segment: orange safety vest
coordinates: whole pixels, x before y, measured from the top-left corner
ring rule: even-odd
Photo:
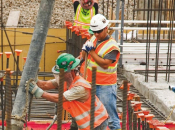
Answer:
[[[83,9],[80,4],[79,4],[77,8],[76,13],[74,19],[74,25],[77,26],[81,26],[85,29],[89,29],[90,25],[90,21],[95,14],[95,8],[93,7],[86,12],[90,14],[86,16],[85,15],[84,16],[82,12],[84,11],[82,11]]]
[[[87,75],[86,80],[91,83],[92,81],[92,66],[97,66],[96,77],[96,84],[99,85],[109,85],[116,84],[117,80],[117,63],[119,59],[120,56],[120,50],[115,40],[111,37],[109,39],[104,41],[97,46],[95,50],[95,53],[99,56],[103,58],[104,56],[114,50],[115,50],[119,51],[119,52],[116,57],[116,61],[113,63],[109,65],[108,69],[104,69],[97,64],[93,58],[89,55],[88,54],[87,69]],[[95,48],[97,41],[97,39],[92,37],[91,40],[93,43]]]
[[[73,101],[68,101],[63,103],[63,108],[68,111],[71,115],[71,116],[75,118],[77,124],[79,129],[82,130],[90,130],[90,117],[91,99],[91,95],[88,100],[84,102],[80,102],[75,100]],[[94,128],[96,128],[98,126],[108,118],[108,115],[106,110],[104,106],[99,99],[95,95],[95,102],[94,123]],[[91,85],[84,79],[80,76],[76,76],[72,84],[69,89],[76,86],[82,86],[86,88],[87,89],[91,89]]]

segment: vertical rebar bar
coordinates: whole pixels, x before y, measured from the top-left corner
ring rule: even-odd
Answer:
[[[4,121],[5,117],[4,112],[4,96],[3,98],[4,93],[3,80],[3,75],[1,79],[0,78],[1,82],[1,108],[2,118],[1,116],[2,120],[2,130],[4,130]]]
[[[158,20],[157,35],[157,39],[156,50],[156,54],[155,69],[155,80],[157,83],[157,77],[158,79],[157,74],[158,76],[158,71],[159,57],[160,44],[160,40],[161,26],[162,12],[162,4],[163,0],[160,0],[159,3],[159,7],[160,11],[158,13]]]
[[[15,98],[16,96],[18,84],[18,77],[19,69],[18,71],[19,63],[19,56],[17,56],[17,60],[16,71],[16,83],[15,94]]]
[[[116,14],[116,20],[119,20],[119,16],[120,8],[120,0],[117,0]],[[118,30],[115,30],[115,39],[118,43],[119,39],[118,41],[118,34],[119,36]],[[116,27],[118,27],[118,25],[120,24],[116,23]]]
[[[11,130],[11,118],[12,104],[12,96],[11,85],[10,70],[11,69],[6,69],[6,92],[5,90],[6,96],[6,116],[7,114],[6,118],[7,116],[6,121],[6,128],[7,130]]]
[[[137,130],[137,117],[136,113],[133,113],[133,130]]]
[[[68,43],[69,37],[69,30],[67,26],[66,29],[66,42],[67,40],[66,45],[66,52],[69,53],[69,41]]]
[[[173,31],[174,24],[173,23],[175,15],[175,11],[172,10],[175,10],[175,2],[173,1],[171,2],[170,3],[170,9],[172,9],[169,14],[170,25],[169,26],[170,28],[168,32],[168,40],[169,38],[168,43],[168,48],[167,59],[166,74],[166,81],[168,81],[169,83],[170,78],[170,74],[171,60],[172,45],[173,36],[174,32]]]
[[[129,129],[126,130],[132,130],[132,117],[133,109],[132,111],[131,101],[129,99],[128,104],[129,111],[128,109],[129,115]]]
[[[3,0],[1,0],[1,52],[3,53],[4,52],[3,49],[3,27],[4,29],[3,24]],[[4,59],[2,55],[1,62],[1,68],[3,71],[3,59]]]
[[[123,38],[124,24],[124,10],[125,0],[122,0],[122,9],[121,22],[121,38],[120,43],[121,47],[120,48],[120,52],[123,53],[123,46],[122,48],[123,42]],[[122,62],[123,58],[122,60],[123,56],[124,55],[120,55],[120,57],[119,64],[121,68],[122,66]]]
[[[151,28],[150,23],[151,23],[150,12],[149,7],[150,9],[150,0],[148,0],[148,5],[147,20],[147,36],[146,51],[146,64],[145,68],[146,66],[145,71],[146,69],[145,74],[145,82],[148,82],[148,78],[149,64],[149,60],[150,46],[150,41],[147,39],[150,39]]]
[[[98,67],[94,66],[92,68],[92,82],[91,97],[91,103],[90,118],[90,130],[94,130],[94,119],[95,105],[95,101],[96,87],[96,72],[97,68]]]
[[[103,3],[103,16],[104,14],[104,0],[103,1],[102,5]]]
[[[57,112],[57,130],[61,130],[62,124],[62,116],[63,104],[62,106],[63,102],[63,96],[64,82],[64,69],[60,69],[60,75],[59,73],[60,81],[59,80],[60,85],[59,83],[58,94],[59,94],[58,97],[59,101],[58,99],[58,104],[57,107],[58,105]]]
[[[140,130],[140,124],[141,126],[140,122],[140,118],[138,118],[138,130]]]
[[[144,120],[143,122],[142,120],[142,130],[145,130]]]
[[[124,84],[123,95],[123,99],[122,110],[123,114],[122,123],[122,130],[126,130],[126,121],[127,107],[127,86],[128,82],[126,81],[124,81],[123,84]]]

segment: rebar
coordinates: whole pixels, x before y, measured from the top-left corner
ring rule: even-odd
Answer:
[[[133,113],[133,130],[137,130],[137,117],[136,113]]]
[[[91,103],[90,118],[90,130],[94,130],[94,119],[95,105],[95,101],[96,87],[96,72],[97,68],[98,67],[94,66],[92,68],[92,82],[91,97]]]
[[[129,116],[129,129],[127,130],[132,130],[132,118],[133,112],[131,104],[131,103],[130,99],[128,102],[128,106],[129,110],[128,108]]]
[[[126,81],[124,81],[123,84],[124,84],[123,93],[123,100],[122,109],[123,113],[122,124],[122,130],[126,130],[126,121],[127,107],[127,86],[128,82]]]
[[[59,93],[58,98],[58,104],[57,107],[58,105],[57,112],[57,130],[61,130],[62,122],[62,118],[63,104],[63,96],[64,82],[64,69],[60,69],[60,75],[59,73],[60,81],[59,82],[58,95]]]
[[[6,128],[7,130],[11,130],[11,118],[12,104],[12,97],[11,84],[10,73],[10,69],[6,69],[6,92],[5,90],[6,96],[6,116],[7,114],[6,118],[7,116],[6,121]]]

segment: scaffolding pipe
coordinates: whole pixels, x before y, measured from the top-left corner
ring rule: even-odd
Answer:
[[[28,101],[25,99],[30,99],[31,95],[28,96],[30,97],[26,97],[27,93],[26,92],[25,85],[26,81],[32,78],[34,79],[37,73],[40,62],[41,57],[42,53],[44,47],[47,34],[49,26],[53,8],[55,0],[42,0],[40,4],[40,6],[36,22],[34,32],[30,46],[27,58],[21,80],[16,97],[13,108],[12,113],[12,129],[15,130],[22,130],[23,128],[24,123],[27,109],[26,106],[29,107],[26,105]]]

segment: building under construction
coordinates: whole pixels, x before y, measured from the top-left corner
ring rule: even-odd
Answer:
[[[71,117],[69,113],[62,109],[62,102],[54,103],[41,98],[37,99],[24,89],[26,81],[37,76],[42,80],[49,80],[54,78],[51,68],[55,65],[55,60],[61,53],[66,52],[78,57],[79,56],[83,45],[89,37],[88,32],[73,25],[74,17],[73,6],[72,1],[64,0],[34,0],[28,1],[14,0],[1,0],[1,28],[0,37],[1,41],[0,50],[0,78],[1,83],[0,91],[1,95],[0,120],[0,129],[5,130],[56,130],[66,130],[70,129]],[[118,64],[117,75],[117,109],[120,119],[122,130],[175,130],[175,93],[169,90],[169,86],[175,86],[175,20],[175,0],[99,0],[99,9],[98,13],[103,14],[109,21],[109,34],[117,41],[120,48],[120,58]],[[59,93],[59,88],[54,90],[49,90],[50,93]]]

